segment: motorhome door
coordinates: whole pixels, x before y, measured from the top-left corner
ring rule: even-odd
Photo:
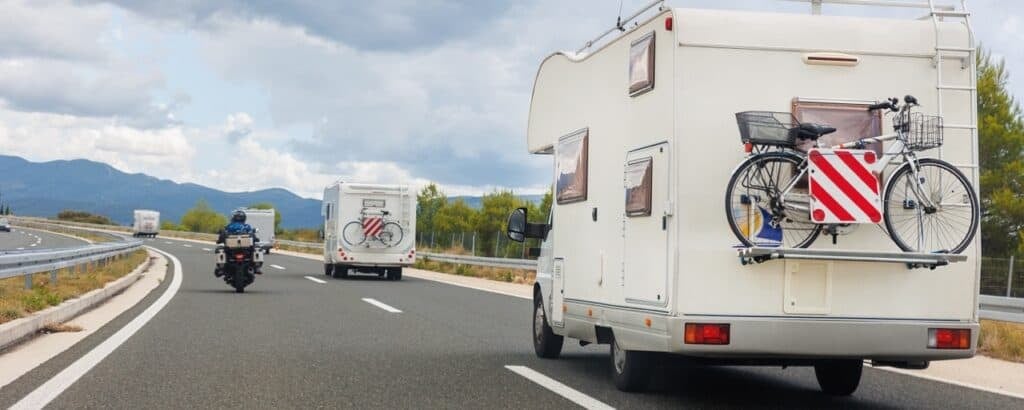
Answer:
[[[661,307],[668,305],[668,241],[670,169],[670,150],[667,142],[639,148],[628,153],[624,169],[625,210],[623,235],[624,241],[623,285],[626,302]]]

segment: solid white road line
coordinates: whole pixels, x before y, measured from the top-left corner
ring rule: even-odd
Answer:
[[[321,284],[325,284],[328,283],[324,281],[314,277],[308,276],[303,276],[307,279],[314,282]]]
[[[401,313],[402,311],[398,309],[393,307],[371,298],[362,298],[362,300],[370,304],[389,312],[394,313]]]
[[[922,373],[917,371],[881,366],[871,366],[869,362],[865,360],[865,366],[869,366],[874,369],[891,372],[924,379],[953,385],[986,392],[1020,399],[1024,399],[1024,395],[989,387],[937,377]]]
[[[126,341],[166,306],[175,295],[180,287],[183,279],[181,264],[177,258],[169,253],[153,248],[148,248],[162,254],[174,263],[174,276],[170,285],[158,299],[138,316],[107,339],[49,380],[38,387],[11,407],[12,410],[29,409],[41,409],[56,398]]]
[[[524,366],[520,366],[506,365],[505,368],[537,384],[587,409],[614,409],[614,408],[594,398],[589,396],[534,370]]]
[[[285,268],[281,266],[275,264],[271,264],[270,266],[277,269],[281,270],[285,270]]]

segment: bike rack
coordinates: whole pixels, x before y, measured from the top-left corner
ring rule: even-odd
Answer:
[[[865,251],[825,249],[787,248],[766,247],[737,248],[738,256],[742,265],[765,262],[775,259],[829,260],[840,261],[899,263],[907,265],[908,269],[919,268],[926,268],[933,269],[953,263],[967,261],[967,255],[958,254],[903,252]]]

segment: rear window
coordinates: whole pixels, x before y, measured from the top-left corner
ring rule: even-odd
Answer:
[[[836,132],[822,137],[821,142],[826,146],[836,145],[868,137],[875,137],[882,134],[882,115],[881,110],[873,112],[866,111],[869,103],[824,101],[803,99],[798,98],[793,101],[793,114],[801,123],[808,122],[826,125],[836,128]],[[815,146],[815,142],[807,140],[799,143],[797,148],[805,152]],[[878,154],[882,154],[882,144],[877,143],[866,146]]]

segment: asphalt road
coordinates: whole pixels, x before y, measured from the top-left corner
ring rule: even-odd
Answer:
[[[806,368],[698,367],[675,361],[665,362],[655,377],[653,392],[631,395],[615,390],[610,378],[607,346],[580,347],[567,341],[561,360],[544,360],[534,357],[530,340],[531,301],[523,299],[408,277],[396,283],[370,277],[344,280],[326,278],[318,261],[269,254],[264,275],[240,295],[212,275],[213,259],[207,245],[158,238],[148,243],[180,258],[185,279],[175,297],[144,327],[49,404],[53,408],[280,408],[347,407],[370,408],[573,408],[574,403],[505,368],[509,365],[525,366],[616,408],[745,407],[819,408],[824,407],[1024,409],[1024,401],[971,389],[867,368],[860,389],[850,398],[833,398],[820,393],[811,370]],[[170,277],[145,300],[79,344],[0,390],[0,409],[12,405],[107,338],[157,299],[171,283]],[[362,299],[370,298],[402,311],[394,314]]]
[[[11,232],[6,232],[0,231],[0,252],[9,251],[17,251],[41,249],[50,249],[77,246],[82,245],[83,241],[69,237],[55,234],[44,231],[23,228],[14,225]]]

